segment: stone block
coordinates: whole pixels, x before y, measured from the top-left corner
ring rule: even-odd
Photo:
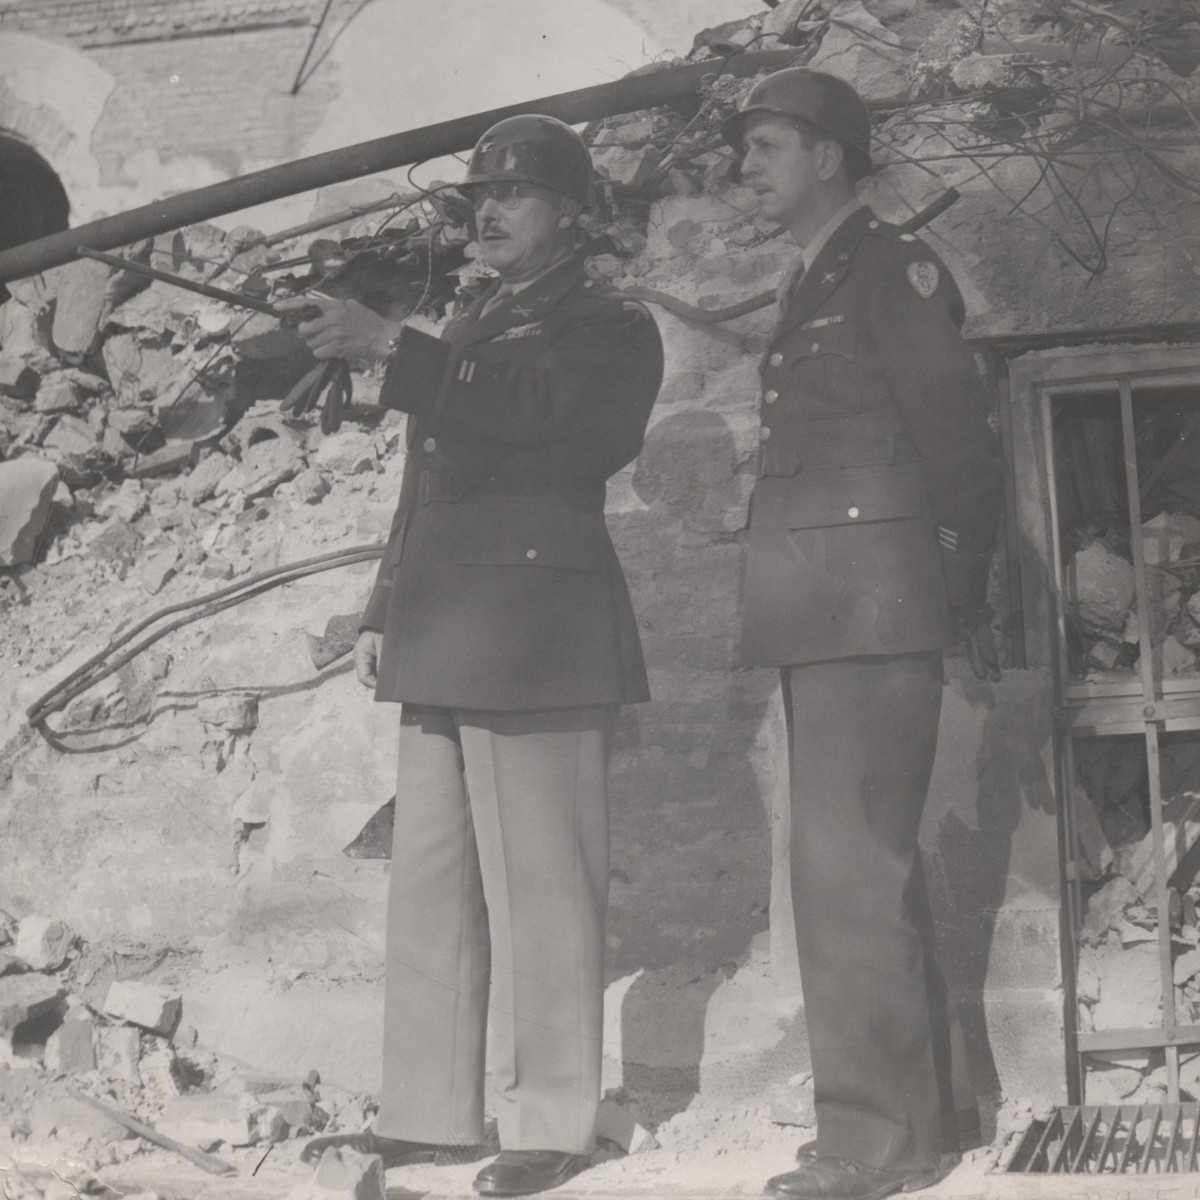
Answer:
[[[315,453],[315,464],[337,474],[351,475],[374,470],[376,459],[370,434],[352,429],[344,429],[322,439]]]
[[[1093,541],[1072,556],[1068,570],[1068,594],[1076,615],[1085,627],[1099,634],[1121,632],[1134,599],[1135,584],[1132,564],[1099,541]]]
[[[75,942],[75,934],[65,923],[40,915],[32,915],[21,920],[13,949],[14,953],[34,971],[55,971],[64,965]]]
[[[240,1104],[239,1097],[225,1093],[213,1092],[188,1094],[170,1099],[165,1106],[162,1114],[155,1124],[158,1131],[185,1143],[207,1151],[222,1143],[233,1146],[253,1144],[254,1138],[250,1126],[249,1111]]]
[[[141,1032],[134,1026],[103,1026],[96,1029],[94,1039],[98,1069],[104,1078],[124,1082],[137,1087],[141,1086],[139,1063],[141,1052]]]
[[[279,484],[295,476],[304,466],[302,451],[290,440],[275,438],[254,444],[244,451],[243,460],[222,477],[215,487],[215,495],[239,491],[251,499],[271,494]]]
[[[180,998],[171,992],[137,980],[116,980],[110,986],[103,1005],[103,1010],[107,1014],[161,1035],[168,1035],[178,1020],[181,1004]]]
[[[118,1122],[83,1101],[47,1088],[35,1097],[29,1111],[29,1124],[31,1132],[35,1137],[42,1138],[57,1135],[63,1138],[81,1139],[85,1137],[92,1137],[101,1145],[111,1145],[136,1136]]]
[[[901,97],[907,94],[906,72],[908,56],[900,44],[900,36],[886,27],[865,8],[861,0],[840,0],[831,7],[830,16],[837,22],[826,31],[817,52],[806,64],[813,69],[826,71],[853,82],[856,89],[865,100],[880,100]]]
[[[1161,1011],[1161,990],[1157,945],[1153,943],[1143,943],[1119,949],[1106,944],[1097,954],[1097,966],[1099,974],[1099,999],[1091,1009],[1095,1030],[1139,1027],[1158,1022]]]
[[[328,1197],[332,1194],[354,1200],[386,1200],[382,1158],[377,1155],[363,1155],[351,1149],[330,1147],[326,1150],[318,1164],[312,1182],[317,1196]]]
[[[203,724],[208,728],[217,728],[236,733],[251,732],[258,725],[258,696],[252,693],[237,693],[207,697],[198,704],[198,714]]]
[[[31,456],[0,462],[0,566],[14,566],[32,561],[37,542],[45,527],[50,514],[52,501],[60,479],[59,469],[53,464]]]
[[[23,358],[10,354],[0,354],[0,394],[24,401],[32,400],[38,391],[39,379],[37,372],[30,367]]]
[[[319,503],[322,498],[330,492],[330,486],[321,473],[314,468],[307,468],[296,475],[293,484],[297,498],[303,502],[310,505]]]
[[[63,1074],[74,1075],[84,1074],[95,1069],[97,1065],[94,1023],[85,1011],[76,1010],[67,1014],[62,1025],[50,1035],[47,1041],[44,1060],[47,1069]]]
[[[771,1120],[777,1124],[815,1129],[816,1118],[812,1078],[811,1072],[805,1071],[792,1076],[773,1093],[771,1101]]]
[[[602,1099],[597,1115],[596,1136],[617,1144],[626,1154],[637,1154],[658,1148],[657,1142],[638,1111],[620,1095],[609,1094]]]
[[[96,450],[98,442],[97,433],[84,419],[69,415],[58,416],[53,427],[42,441],[43,448],[53,453],[57,451],[56,457],[67,455],[86,455]]]
[[[55,981],[40,974],[19,974],[0,977],[0,1037],[7,1037],[16,1027],[53,1011],[65,999],[65,989]]]
[[[69,361],[77,361],[88,354],[94,346],[101,323],[111,305],[109,286],[113,271],[105,264],[86,258],[66,265],[58,284],[51,335],[52,341],[62,357]]]
[[[64,373],[56,373],[42,379],[37,391],[34,403],[35,411],[47,414],[77,411],[84,405],[85,393],[79,385]]]
[[[170,547],[146,558],[139,563],[135,577],[136,581],[147,594],[156,595],[169,579],[174,575],[181,556],[178,548]]]
[[[96,535],[88,540],[89,553],[96,559],[103,562],[128,563],[135,558],[142,539],[129,523],[119,518],[113,518],[104,525]]]
[[[184,440],[166,445],[148,455],[139,456],[138,460],[127,468],[127,473],[130,477],[139,479],[174,473],[186,469],[193,462],[195,451],[191,441]]]
[[[220,480],[237,465],[223,453],[213,453],[201,459],[183,481],[184,492],[193,503],[199,503],[212,497]]]

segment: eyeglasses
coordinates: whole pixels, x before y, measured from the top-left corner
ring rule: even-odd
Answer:
[[[535,185],[507,182],[484,184],[472,184],[468,190],[469,198],[474,209],[478,211],[488,199],[493,200],[501,207],[510,210],[516,209],[523,199],[535,195],[539,190]]]

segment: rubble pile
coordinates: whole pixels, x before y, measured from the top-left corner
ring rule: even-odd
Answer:
[[[1073,639],[1071,647],[1077,672],[1096,679],[1115,672],[1131,671],[1140,656],[1141,619],[1136,605],[1134,569],[1124,533],[1107,529],[1102,535],[1084,537],[1082,546],[1071,554],[1067,566],[1067,584]],[[1155,656],[1155,671],[1165,677],[1196,674],[1200,639],[1200,518],[1186,511],[1160,512],[1141,526],[1142,549],[1148,570],[1150,640]]]
[[[63,922],[33,914],[18,921],[0,912],[0,1075],[29,1085],[4,1088],[9,1102],[0,1123],[0,1141],[7,1157],[21,1164],[23,1147],[37,1148],[30,1161],[45,1160],[48,1143],[94,1172],[121,1163],[150,1148],[123,1125],[85,1103],[90,1096],[185,1147],[229,1156],[234,1167],[253,1153],[256,1161],[265,1147],[302,1138],[319,1131],[358,1130],[373,1112],[368,1100],[322,1083],[315,1071],[302,1081],[255,1075],[223,1061],[197,1044],[197,1032],[186,1021],[186,1002],[173,988],[146,979],[161,963],[163,953],[147,954],[129,946],[119,953],[86,945]]]
[[[1075,814],[1080,852],[1075,865],[1088,895],[1080,937],[1078,972],[1079,1028],[1084,1031],[1137,1028],[1158,1024],[1162,1013],[1156,883],[1152,833],[1149,820],[1144,740],[1138,737],[1075,739]],[[1195,880],[1194,848],[1200,836],[1200,741],[1194,735],[1172,735],[1162,741],[1161,760],[1167,873],[1175,888],[1169,895],[1176,1015],[1181,1024],[1200,1022],[1200,883]],[[1163,1101],[1167,1084],[1162,1056],[1136,1050],[1088,1053],[1088,1102]],[[1200,1098],[1200,1053],[1181,1058],[1181,1086],[1194,1098]]]

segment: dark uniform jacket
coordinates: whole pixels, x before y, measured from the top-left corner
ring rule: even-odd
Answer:
[[[759,477],[753,494],[745,585],[743,656],[749,665],[784,665],[842,658],[936,650],[954,643],[954,608],[970,621],[985,611],[987,574],[1000,514],[1001,473],[987,422],[988,395],[960,331],[965,312],[960,293],[945,267],[922,241],[876,219],[869,208],[855,210],[830,238],[784,304],[761,367],[762,382]]]
[[[637,702],[648,698],[645,670],[629,594],[603,518],[607,478],[636,457],[663,374],[662,346],[654,321],[643,307],[588,279],[580,262],[571,259],[483,315],[482,309],[499,285],[447,325],[440,340],[406,327],[388,367],[379,402],[409,414],[408,455],[390,538],[362,624],[384,633],[375,698],[425,705],[492,710],[526,710]]]

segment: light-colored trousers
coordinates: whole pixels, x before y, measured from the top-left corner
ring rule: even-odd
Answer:
[[[401,716],[398,780],[389,894],[382,1093],[374,1130],[381,1136],[441,1144],[472,1144],[483,1138],[483,1098],[490,986],[492,1076],[502,1148],[588,1153],[594,1148],[594,1127],[600,1092],[603,979],[609,860],[606,760],[615,710],[605,707],[510,713],[406,707]]]

